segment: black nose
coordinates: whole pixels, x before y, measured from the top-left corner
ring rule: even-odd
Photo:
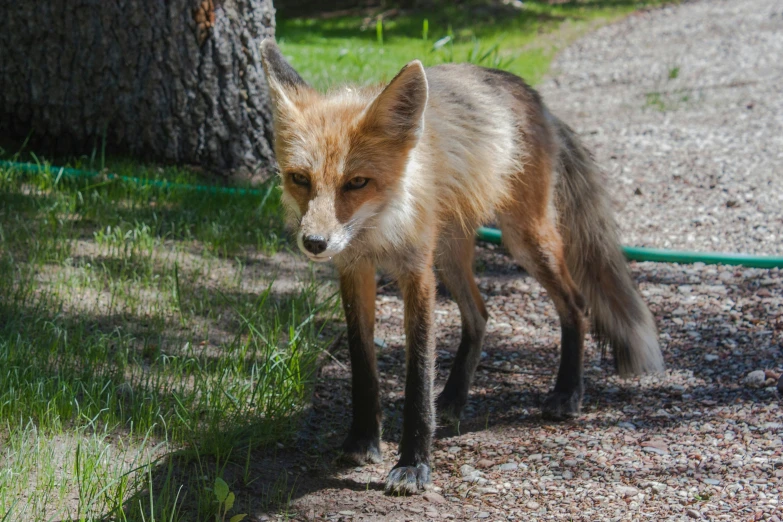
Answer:
[[[303,244],[306,249],[313,254],[317,255],[321,253],[326,250],[327,246],[327,241],[321,236],[313,235],[308,236],[303,236]]]

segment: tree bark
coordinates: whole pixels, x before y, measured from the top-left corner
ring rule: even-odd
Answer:
[[[0,135],[20,140],[30,135],[33,144],[62,153],[86,154],[106,141],[107,151],[168,162],[196,164],[227,173],[239,169],[259,170],[273,165],[271,115],[258,46],[265,37],[274,36],[274,9],[271,0],[0,0]]]

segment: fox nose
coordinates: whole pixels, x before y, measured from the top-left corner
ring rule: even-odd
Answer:
[[[327,249],[327,242],[325,238],[321,236],[313,235],[303,236],[303,245],[308,251],[314,255],[318,255]]]

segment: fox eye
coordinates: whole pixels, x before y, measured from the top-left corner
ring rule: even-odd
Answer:
[[[297,172],[290,173],[290,178],[293,183],[300,186],[306,187],[310,187],[310,182],[309,178],[305,175],[301,173]]]
[[[369,178],[359,177],[354,177],[346,183],[345,188],[347,190],[355,190],[360,189],[366,186],[369,182]]]

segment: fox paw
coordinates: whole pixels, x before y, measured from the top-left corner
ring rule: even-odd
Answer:
[[[436,401],[436,409],[438,417],[447,425],[456,425],[460,422],[461,413],[464,407],[464,401],[459,401],[451,395],[444,392],[439,395]]]
[[[399,466],[392,469],[388,475],[385,482],[385,490],[387,494],[403,496],[416,494],[421,490],[429,489],[431,485],[430,469],[427,464],[421,464],[414,466]]]
[[[542,406],[542,415],[545,419],[557,421],[565,420],[576,417],[580,414],[581,408],[582,394],[577,390],[572,392],[552,392],[545,400]]]
[[[358,437],[350,433],[343,444],[341,459],[347,462],[358,465],[364,465],[372,463],[377,464],[382,463],[383,460],[380,448],[380,441],[379,437]]]

